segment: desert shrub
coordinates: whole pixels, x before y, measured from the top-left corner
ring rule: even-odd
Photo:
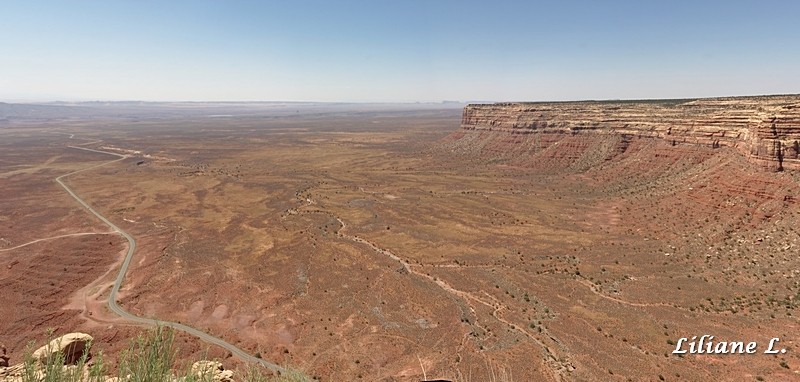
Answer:
[[[176,354],[174,347],[174,330],[159,326],[134,339],[122,354],[120,361],[119,374],[120,380],[132,382],[169,382],[172,377],[171,368],[174,362]]]
[[[197,375],[189,369],[176,375],[174,368],[178,351],[174,343],[174,329],[158,326],[133,339],[120,356],[118,375],[121,382],[170,382],[174,381],[191,382],[213,382],[213,377],[211,371]],[[103,382],[108,378],[102,352],[89,359],[91,344],[87,344],[83,354],[74,365],[64,366],[65,357],[63,353],[57,352],[50,353],[40,360],[33,357],[33,343],[30,343],[25,354],[20,382]],[[261,367],[252,366],[239,374],[236,380],[246,382],[304,382],[313,380],[301,372],[287,367],[277,376],[265,375]],[[48,337],[52,337],[52,331],[48,331]]]
[[[30,343],[27,347],[24,356],[22,374],[20,378],[22,382],[97,382],[106,380],[101,376],[95,372],[103,367],[102,354],[99,355],[98,359],[93,365],[88,368],[88,373],[84,374],[89,357],[89,349],[92,343],[88,343],[82,354],[77,360],[75,364],[68,367],[64,367],[65,361],[65,356],[62,352],[48,351],[42,359],[38,359],[33,356],[34,343]],[[48,329],[47,338],[48,347],[53,337],[53,331]]]

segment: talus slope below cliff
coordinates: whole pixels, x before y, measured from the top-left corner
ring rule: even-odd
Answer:
[[[543,135],[538,139],[539,148],[559,140],[564,136],[588,133],[619,136],[620,144],[635,138],[655,138],[666,141],[673,146],[688,144],[713,148],[733,147],[752,161],[772,170],[800,170],[800,95],[739,97],[687,100],[606,101],[527,103],[472,104],[465,107],[462,119],[462,130],[502,132],[516,134],[538,133]]]

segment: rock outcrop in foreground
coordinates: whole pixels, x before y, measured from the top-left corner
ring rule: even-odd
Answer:
[[[655,138],[665,140],[673,145],[684,144],[702,145],[715,148],[724,146],[733,147],[753,161],[767,168],[778,171],[787,169],[800,171],[800,95],[738,97],[686,100],[602,101],[534,103],[470,104],[463,111],[462,128],[467,130],[498,131],[520,134],[535,133],[565,135],[592,133],[618,135],[624,137]],[[545,144],[555,139],[544,139]]]
[[[112,382],[121,382],[128,379],[106,376],[90,377],[88,368],[91,363],[91,358],[88,353],[93,337],[84,333],[68,333],[51,341],[47,344],[34,351],[26,362],[10,366],[0,364],[0,382],[13,382],[59,380],[57,376],[46,374],[53,373],[58,375],[64,380],[84,380]],[[190,374],[201,380],[208,380],[218,382],[233,382],[233,371],[224,369],[220,362],[203,360],[194,363],[191,367]],[[63,368],[59,370],[54,369],[53,360],[57,361],[60,366],[63,362]],[[173,377],[174,382],[181,381],[186,378]],[[87,357],[81,362],[85,352]]]

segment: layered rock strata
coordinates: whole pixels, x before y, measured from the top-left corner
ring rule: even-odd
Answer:
[[[588,133],[620,135],[624,137],[642,137],[666,140],[673,145],[690,144],[714,147],[728,146],[735,148],[754,162],[773,170],[800,170],[800,95],[739,97],[685,100],[605,101],[525,103],[472,104],[465,107],[462,119],[462,128],[468,130],[498,131],[511,133],[570,134],[583,134]]]

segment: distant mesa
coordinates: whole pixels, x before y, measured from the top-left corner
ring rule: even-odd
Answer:
[[[781,95],[775,96],[740,97],[675,100],[603,101],[470,104],[464,108],[461,125],[462,131],[485,132],[505,132],[515,134],[528,134],[535,133],[551,135],[595,134],[657,139],[664,140],[673,145],[684,144],[700,145],[714,148],[731,147],[736,149],[751,161],[771,170],[800,170],[800,95]],[[558,139],[544,139],[545,145]]]

